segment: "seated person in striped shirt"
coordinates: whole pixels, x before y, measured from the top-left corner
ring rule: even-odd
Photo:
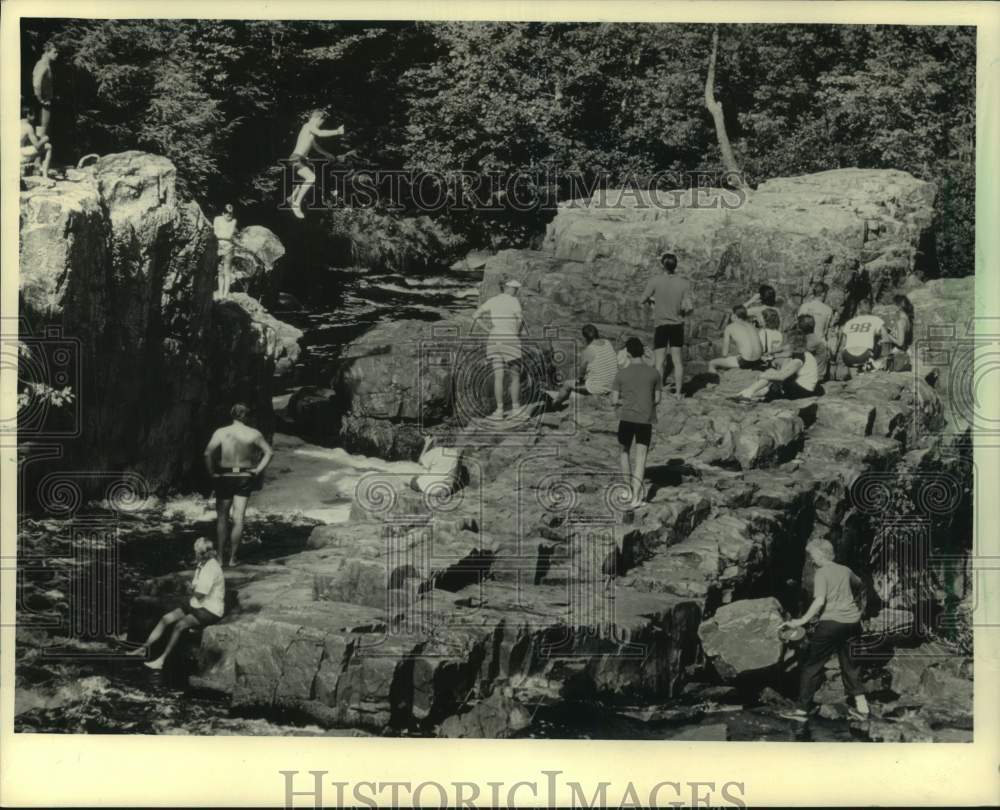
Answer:
[[[569,380],[563,383],[558,391],[548,393],[553,407],[561,404],[574,392],[582,394],[601,395],[610,393],[618,370],[617,353],[609,340],[601,338],[595,326],[588,324],[583,327],[582,332],[586,345],[581,358],[580,374],[577,380]]]

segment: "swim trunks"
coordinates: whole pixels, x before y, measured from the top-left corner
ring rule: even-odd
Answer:
[[[252,474],[249,467],[235,471],[228,471],[216,475],[214,479],[214,488],[216,496],[221,499],[229,500],[236,496],[249,497],[258,487],[258,476]]]
[[[863,367],[873,356],[873,351],[869,348],[858,354],[854,354],[845,348],[841,353],[841,357],[844,364],[849,367]]]
[[[307,167],[306,160],[304,156],[298,153],[292,153],[289,160],[295,168],[303,168]]]
[[[654,349],[671,348],[679,348],[684,346],[684,323],[678,324],[662,324],[656,327],[654,335]]]
[[[762,359],[758,359],[753,361],[747,360],[740,356],[737,358],[738,368],[746,370],[765,370],[767,366],[766,362]]]
[[[623,420],[619,422],[617,434],[619,444],[626,448],[630,448],[634,440],[638,444],[649,446],[651,438],[652,425],[632,422]]]

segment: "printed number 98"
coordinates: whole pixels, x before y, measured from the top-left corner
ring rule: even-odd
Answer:
[[[850,329],[851,332],[866,333],[870,331],[871,327],[871,323],[867,322],[860,324],[851,324]]]

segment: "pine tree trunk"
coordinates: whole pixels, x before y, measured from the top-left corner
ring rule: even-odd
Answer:
[[[731,185],[737,188],[745,188],[742,177],[742,173],[737,163],[727,134],[722,105],[715,99],[714,90],[715,68],[717,55],[718,41],[718,32],[717,27],[713,32],[712,45],[707,76],[705,86],[705,104],[713,119],[724,165],[726,170],[731,175],[728,179]]]

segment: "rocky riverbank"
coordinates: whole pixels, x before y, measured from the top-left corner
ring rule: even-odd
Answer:
[[[177,195],[175,168],[167,159],[139,151],[104,156],[57,182],[26,178],[20,201],[20,338],[29,353],[21,358],[21,382],[71,388],[73,403],[64,408],[26,408],[18,420],[21,443],[59,444],[59,471],[74,470],[71,485],[91,496],[103,495],[110,474],[123,471],[143,494],[195,482],[200,468],[200,452],[212,430],[224,421],[234,400],[251,403],[261,428],[268,434],[274,429],[270,380],[296,363],[300,331],[277,320],[252,299],[240,293],[225,301],[216,300],[217,246],[212,227],[197,204]],[[265,228],[253,226],[241,232],[236,251],[239,276],[266,276],[284,251],[278,239]],[[53,469],[41,452],[25,466],[24,490],[32,492],[41,475]]]
[[[939,319],[925,314],[935,299],[945,300],[957,321],[972,317],[971,280],[925,281],[922,251],[931,234],[932,187],[903,173],[844,171],[764,183],[739,210],[701,209],[689,200],[666,212],[638,206],[561,208],[542,251],[506,251],[486,260],[481,295],[491,295],[500,275],[520,278],[531,343],[522,399],[532,402],[573,365],[580,324],[591,321],[612,337],[624,330],[647,338],[651,327],[634,301],[659,250],[672,249],[696,284],[698,307],[687,349],[689,396],[662,401],[648,459],[649,503],[625,511],[612,409],[600,399],[581,399],[550,413],[537,408],[520,419],[489,423],[489,371],[477,342],[467,340],[468,317],[380,325],[346,347],[329,390],[297,393],[281,402],[281,424],[321,426],[338,451],[283,437],[250,519],[295,523],[294,542],[265,543],[228,575],[232,603],[224,622],[206,629],[181,669],[197,689],[217,696],[233,711],[291,715],[326,728],[361,728],[373,733],[461,736],[645,736],[687,739],[827,739],[958,740],[971,738],[971,661],[967,623],[973,478],[968,430],[956,420],[948,375],[879,373],[827,384],[820,398],[747,405],[731,399],[754,375],[734,370],[718,381],[701,374],[727,308],[766,280],[778,288],[782,313],[791,314],[811,279],[827,280],[841,309],[858,283],[885,299],[900,288],[913,293],[919,341]],[[777,640],[776,626],[807,603],[812,573],[803,549],[813,537],[826,537],[871,586],[864,668],[876,715],[868,724],[848,724],[835,667],[820,694],[822,717],[805,728],[775,716],[794,687],[796,650]],[[418,496],[406,487],[422,431],[444,423],[456,431],[468,484],[448,498]],[[269,380],[287,342],[269,325],[272,341],[243,337],[226,345],[258,364],[234,380]],[[185,576],[167,572],[143,588],[152,597],[176,595]],[[399,460],[396,465],[348,456],[346,449]],[[182,447],[166,453],[180,473]]]

